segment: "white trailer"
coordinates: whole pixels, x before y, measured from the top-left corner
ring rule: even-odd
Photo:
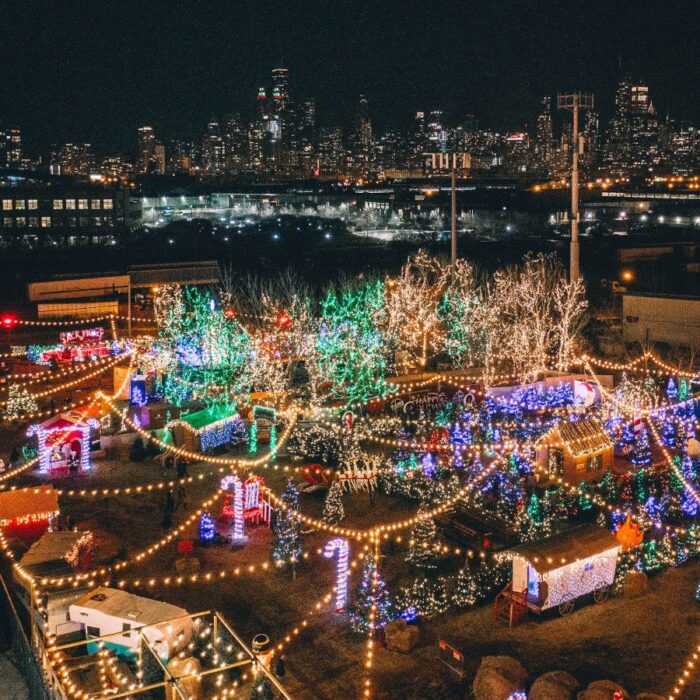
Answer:
[[[591,593],[596,603],[605,600],[614,581],[618,554],[622,547],[613,534],[605,528],[593,524],[581,526],[561,535],[539,542],[523,544],[513,549],[512,570],[512,587],[510,595],[524,602],[529,609],[537,613],[556,607],[562,615],[569,614],[574,608],[576,599]]]
[[[97,640],[121,654],[137,654],[141,635],[147,640],[161,659],[165,662],[189,644],[193,633],[193,622],[186,610],[167,603],[139,596],[122,590],[104,587],[98,587],[69,607],[70,621],[80,623],[89,643],[87,648],[91,653],[97,650]]]

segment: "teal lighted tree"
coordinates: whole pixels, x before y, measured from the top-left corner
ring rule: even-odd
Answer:
[[[391,390],[385,379],[386,370],[385,345],[381,330],[385,313],[384,284],[378,280],[364,284],[356,289],[344,289],[339,292],[330,290],[321,304],[321,321],[316,344],[317,358],[322,371],[333,384],[334,395],[346,404],[366,401],[372,398],[386,395]]]

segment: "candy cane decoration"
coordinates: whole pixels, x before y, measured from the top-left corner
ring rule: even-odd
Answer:
[[[345,609],[347,602],[347,577],[349,554],[349,545],[348,541],[342,538],[335,538],[325,545],[323,553],[326,558],[332,558],[336,550],[338,551],[337,577],[336,594],[336,612],[341,612]]]
[[[225,476],[221,483],[221,488],[225,490],[232,486],[234,494],[234,524],[233,541],[241,541],[245,540],[244,529],[243,488],[240,479],[237,475]]]

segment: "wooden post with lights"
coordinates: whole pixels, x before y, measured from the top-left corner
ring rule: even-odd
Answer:
[[[557,105],[559,109],[569,109],[573,112],[571,191],[571,232],[570,255],[570,281],[573,282],[579,279],[580,274],[579,255],[579,180],[578,165],[579,143],[579,110],[592,110],[594,106],[594,96],[590,93],[577,92],[566,94],[557,94]]]
[[[451,278],[454,279],[457,256],[457,226],[456,203],[456,154],[452,154],[453,159],[451,173]]]

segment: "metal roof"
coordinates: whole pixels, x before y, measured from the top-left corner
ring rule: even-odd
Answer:
[[[525,559],[541,574],[566,566],[578,560],[583,560],[610,550],[619,548],[620,544],[612,533],[605,528],[594,524],[585,524],[567,532],[539,542],[526,543],[513,548],[510,552]]]

